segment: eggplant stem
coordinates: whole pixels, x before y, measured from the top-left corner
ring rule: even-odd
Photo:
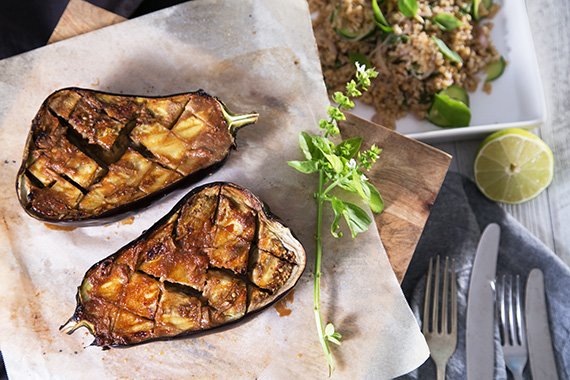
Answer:
[[[234,115],[230,113],[223,106],[222,108],[223,115],[228,124],[229,130],[232,135],[235,135],[238,129],[246,125],[255,123],[259,117],[259,113],[254,113],[238,115]]]
[[[65,324],[60,327],[60,330],[69,335],[76,331],[77,329],[81,327],[85,327],[90,330],[92,326],[86,321],[84,320],[76,321],[72,316]]]

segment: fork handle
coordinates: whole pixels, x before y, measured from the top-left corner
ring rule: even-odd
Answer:
[[[437,369],[437,380],[445,380],[446,372],[446,364],[442,364],[444,365],[436,365]],[[516,378],[515,380],[517,380]]]

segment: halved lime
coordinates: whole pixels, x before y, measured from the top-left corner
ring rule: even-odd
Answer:
[[[552,152],[546,143],[537,136],[525,130],[515,128],[512,128],[496,132],[486,138],[479,148],[474,165],[475,182],[482,193],[491,200],[513,204],[522,203],[535,197],[548,187],[552,180],[554,169],[554,160]]]

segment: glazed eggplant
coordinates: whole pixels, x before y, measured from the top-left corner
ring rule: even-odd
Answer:
[[[232,115],[222,102],[202,91],[163,97],[145,97],[118,95],[77,88],[67,88],[55,92],[46,99],[33,120],[16,186],[20,203],[29,215],[49,223],[81,224],[99,224],[121,218],[123,213],[149,204],[152,200],[179,185],[198,179],[221,164],[234,146],[236,130],[257,120],[258,114]]]
[[[87,272],[77,292],[77,305],[73,316],[60,329],[70,334],[80,327],[86,327],[95,337],[93,344],[101,347],[126,346],[156,340],[187,336],[223,327],[252,315],[280,299],[294,287],[305,268],[306,256],[302,245],[282,223],[274,217],[258,198],[249,191],[234,184],[217,182],[205,185],[190,192],[163,218],[137,239],[91,267]]]

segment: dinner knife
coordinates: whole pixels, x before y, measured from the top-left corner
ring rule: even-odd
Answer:
[[[532,269],[528,276],[526,287],[525,314],[527,333],[527,342],[529,351],[530,367],[533,379],[550,380],[558,379],[558,377],[549,327],[545,295],[543,274],[540,269]]]
[[[496,267],[500,237],[500,228],[498,224],[492,223],[487,226],[482,234],[478,244],[471,275],[467,301],[466,336],[467,380],[493,380],[495,359],[494,338],[494,325],[495,307],[494,309]]]

